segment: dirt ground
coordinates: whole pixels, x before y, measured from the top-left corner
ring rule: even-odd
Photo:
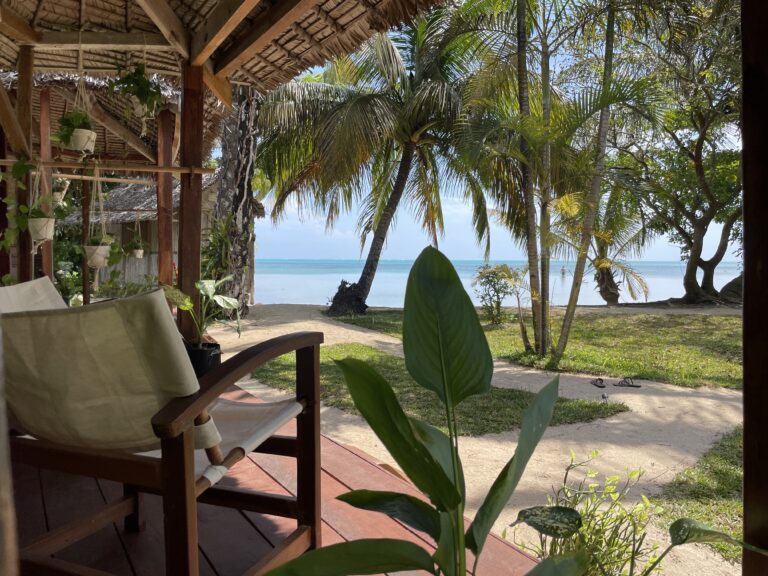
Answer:
[[[532,458],[514,496],[494,527],[498,534],[515,519],[519,509],[546,503],[546,496],[561,479],[571,450],[584,457],[595,448],[601,454],[591,466],[603,475],[623,474],[636,468],[646,471],[635,494],[654,495],[679,472],[694,464],[719,437],[742,422],[742,396],[739,391],[715,388],[690,389],[656,382],[640,381],[642,388],[614,388],[610,378],[606,389],[600,390],[589,384],[591,376],[560,374],[560,395],[569,398],[600,399],[601,392],[608,392],[610,400],[627,403],[631,411],[596,422],[559,426],[548,429]],[[219,327],[211,331],[226,353],[230,354],[271,337],[295,331],[323,331],[326,344],[347,343],[367,344],[393,354],[403,355],[400,340],[376,332],[335,321],[322,315],[318,306],[284,305],[257,305],[251,309],[251,319],[245,321],[241,339],[231,327]],[[474,514],[491,484],[513,453],[517,440],[517,431],[461,439],[460,449],[467,482],[467,515]],[[331,407],[322,409],[322,431],[334,439],[362,449],[381,461],[394,466],[392,459],[362,419]],[[664,562],[664,573],[673,576],[704,574],[708,576],[736,576],[740,570],[706,547],[696,545],[676,549]],[[493,385],[536,392],[552,378],[553,374],[496,361]],[[590,313],[594,309],[616,313],[680,313],[678,309],[661,306],[623,307],[583,307],[579,313]],[[740,308],[720,307],[685,307],[685,313],[740,314]],[[242,382],[243,387],[265,399],[278,397],[279,393],[254,381]],[[662,530],[654,530],[651,536],[663,545],[667,537]],[[531,534],[518,533],[518,538],[527,539]]]

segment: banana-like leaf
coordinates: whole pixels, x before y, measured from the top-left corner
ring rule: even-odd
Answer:
[[[524,414],[517,447],[514,456],[502,470],[492,486],[467,532],[467,547],[477,555],[481,552],[491,528],[504,507],[511,497],[521,478],[527,464],[551,419],[554,407],[558,397],[559,377],[556,377],[539,392]]]
[[[586,553],[580,551],[572,554],[548,557],[541,562],[532,570],[528,572],[526,576],[585,576],[589,567],[589,559]]]
[[[429,451],[416,436],[409,420],[403,411],[389,384],[372,368],[364,362],[350,358],[336,362],[344,375],[350,393],[357,408],[400,467],[415,485],[428,496],[434,505],[440,510],[449,510],[455,508],[460,502],[459,492],[454,488],[453,483]]]
[[[410,570],[423,570],[429,573],[434,573],[434,563],[430,555],[424,549],[410,542],[393,539],[363,539],[332,545],[311,551],[269,572],[267,576],[339,576],[377,574]]]
[[[417,437],[429,451],[437,462],[441,465],[446,475],[451,479],[453,478],[453,469],[452,452],[450,438],[444,433],[438,429],[424,422],[415,419],[411,419],[411,424]],[[458,477],[460,485],[457,488],[462,496],[465,500],[465,489],[463,469],[460,457],[458,460],[459,472]]]
[[[415,497],[405,494],[394,492],[362,490],[355,490],[338,496],[337,499],[361,509],[383,513],[408,525],[417,530],[427,533],[437,542],[440,537],[440,515],[435,509],[425,502]]]
[[[762,549],[732,537],[725,533],[713,529],[697,521],[687,518],[682,518],[677,520],[670,525],[669,532],[672,546],[678,546],[691,543],[707,543],[724,542],[740,546],[746,549],[768,556],[768,550]]]
[[[560,506],[538,506],[520,510],[516,523],[514,524],[525,523],[544,535],[557,538],[567,538],[578,532],[582,525],[582,519],[580,513],[572,508]]]
[[[214,302],[219,305],[222,309],[233,310],[239,308],[239,302],[234,298],[218,294],[214,294],[212,298]]]
[[[468,396],[487,392],[490,388],[493,366],[490,350],[475,309],[464,289],[455,270],[448,259],[436,249],[428,246],[418,257],[411,270],[407,284],[403,324],[403,345],[407,369],[416,382],[423,387],[435,392],[444,404],[454,407]]]
[[[451,513],[447,512],[440,512],[440,538],[433,559],[440,568],[440,573],[444,576],[457,576],[457,561],[456,557],[459,551],[451,521]]]
[[[202,295],[208,298],[212,298],[215,294],[216,284],[215,280],[199,280],[195,285]]]

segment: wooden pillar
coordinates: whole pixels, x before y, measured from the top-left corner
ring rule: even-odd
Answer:
[[[765,105],[768,93],[768,15],[763,0],[742,0],[743,106],[742,131],[743,153],[744,215],[744,293],[743,316],[743,355],[744,377],[743,395],[744,413],[744,540],[753,545],[768,549],[768,491],[766,487],[768,476],[768,425],[764,416],[768,410],[768,363],[764,360],[768,346],[768,235],[765,230],[765,221],[768,216],[768,165],[765,161],[767,145],[765,138],[768,128],[768,109]],[[745,550],[743,560],[743,576],[762,576],[768,573],[768,557]]]
[[[32,101],[34,54],[33,48],[28,45],[24,45],[19,48],[18,67],[18,84],[16,108],[18,120],[24,136],[31,149],[32,135]],[[33,258],[31,253],[32,247],[31,238],[28,231],[20,232],[17,245],[18,249],[18,269],[19,281],[23,282],[33,279]],[[18,204],[28,204],[33,178],[28,174],[26,181],[26,190],[18,186],[16,192]]]
[[[18,552],[16,518],[14,507],[13,488],[10,461],[10,451],[8,441],[8,425],[6,413],[4,382],[4,370],[2,354],[2,348],[0,344],[0,574],[7,576],[16,576],[18,572]]]
[[[81,185],[82,187],[82,205],[81,209],[82,219],[82,238],[84,247],[88,245],[90,233],[90,212],[91,190],[91,181],[82,181]],[[86,305],[90,304],[90,270],[88,264],[87,257],[84,253],[81,270],[83,289],[83,304]]]
[[[40,132],[39,136],[40,146],[40,159],[43,161],[50,161],[52,157],[50,134],[50,88],[43,88],[40,93],[40,100],[39,107],[40,111],[39,124]],[[43,273],[54,281],[53,270],[53,241],[43,243],[41,248],[42,264]],[[41,186],[40,191],[41,195],[50,195],[52,191],[52,178],[50,169],[43,168],[41,178]],[[46,203],[42,208],[45,213],[50,214],[52,211],[52,206]]]
[[[7,197],[8,190],[6,181],[3,178],[0,182],[0,235],[4,235],[8,227],[7,205],[4,201]],[[10,258],[10,253],[6,250],[0,250],[0,278],[11,273]],[[0,127],[0,159],[6,159],[7,153],[6,139],[4,130]],[[6,173],[10,171],[10,168],[0,166],[0,170]]]
[[[195,308],[199,313],[200,307],[199,293],[195,286],[200,276],[202,193],[202,174],[181,174],[180,224],[178,246],[179,258],[179,288],[193,299]],[[184,64],[183,70],[183,86],[181,110],[181,165],[185,167],[202,167],[204,97],[203,68]],[[195,334],[195,327],[189,315],[182,313],[178,315],[180,331],[185,338],[192,339]]]
[[[158,276],[160,285],[173,285],[173,212],[172,191],[173,187],[172,174],[168,173],[158,173],[156,177],[157,183],[158,257]],[[175,114],[166,109],[161,111],[157,119],[157,154],[158,166],[165,167],[170,166],[174,163],[172,153],[174,134],[174,129],[176,121]]]

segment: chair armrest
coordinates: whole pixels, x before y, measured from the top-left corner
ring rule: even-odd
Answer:
[[[232,385],[265,363],[277,357],[290,352],[308,348],[318,347],[323,341],[323,332],[298,332],[270,339],[245,349],[204,375],[200,380],[200,390],[192,395],[171,400],[152,418],[153,430],[158,438],[174,438],[193,425],[194,419],[206,409],[215,400]]]

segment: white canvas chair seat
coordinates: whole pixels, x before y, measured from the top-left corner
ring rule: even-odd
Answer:
[[[71,533],[80,539],[124,516],[126,530],[141,531],[140,492],[158,493],[163,499],[166,575],[198,575],[197,499],[216,505],[296,519],[298,528],[247,572],[252,575],[265,574],[269,569],[320,544],[319,348],[323,334],[307,332],[278,337],[245,349],[197,380],[162,291],[75,308],[66,307],[48,278],[0,289],[0,321],[3,331],[7,404],[22,430],[32,437],[12,437],[13,461],[54,470],[123,482],[125,497],[107,505],[107,509],[42,536],[22,549],[23,561],[32,575],[43,566],[69,574],[82,573],[68,562],[50,556],[72,543]],[[254,450],[297,459],[296,497],[214,486],[232,465]],[[296,354],[296,398],[274,403],[240,402],[219,399],[232,385],[272,358],[291,352]],[[294,417],[296,421],[296,437],[274,433]]]

